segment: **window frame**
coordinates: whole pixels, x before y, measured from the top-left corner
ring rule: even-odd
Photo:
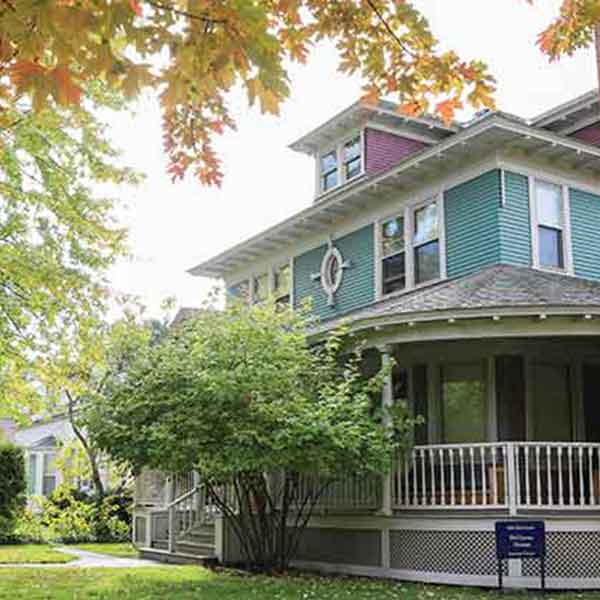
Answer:
[[[571,239],[570,198],[569,186],[561,181],[544,175],[537,176],[530,175],[529,180],[529,195],[532,249],[531,250],[532,266],[539,270],[570,275],[574,274]],[[539,218],[537,193],[538,183],[542,183],[559,188],[561,193],[560,202],[561,229],[541,222]],[[540,255],[540,227],[561,232],[561,239],[563,266],[559,267],[541,264]]]
[[[356,130],[336,143],[325,146],[316,154],[316,196],[319,197],[339,188],[347,183],[358,180],[365,172],[366,167],[365,160],[365,142],[364,127],[359,130]],[[347,144],[357,138],[359,138],[360,150],[360,169],[358,173],[352,177],[346,178],[346,167],[347,161],[344,160],[344,149]],[[325,190],[323,185],[325,175],[334,171],[322,172],[321,164],[322,158],[335,151],[337,164],[336,168],[338,175],[338,179],[337,184]]]
[[[443,190],[433,193],[429,192],[412,201],[400,206],[394,211],[375,221],[375,233],[374,237],[375,247],[375,284],[376,296],[378,300],[385,299],[407,293],[414,290],[429,286],[447,279],[446,264],[446,250],[444,208],[444,198]],[[383,263],[384,257],[381,246],[382,242],[381,228],[385,222],[398,217],[404,218],[404,243],[406,282],[404,289],[393,291],[386,294],[383,290]],[[433,241],[435,238],[438,242],[439,252],[439,277],[424,282],[416,283],[415,249]],[[437,203],[438,233],[437,237],[430,240],[415,243],[414,238],[415,212],[435,202]]]
[[[276,272],[284,266],[288,266],[289,270],[289,304],[293,307],[294,271],[293,256],[288,259],[265,265],[263,263],[263,268],[257,269],[246,276],[239,279],[235,279],[233,283],[226,285],[227,289],[240,286],[245,283],[248,287],[248,296],[246,304],[251,305],[264,301],[263,299],[256,299],[254,287],[256,278],[267,275],[267,297],[273,295],[275,303],[279,299],[274,296],[275,292],[275,278]]]

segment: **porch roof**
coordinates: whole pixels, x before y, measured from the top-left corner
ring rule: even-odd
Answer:
[[[475,314],[523,314],[527,309],[542,314],[555,310],[563,314],[589,314],[600,315],[600,283],[570,276],[527,268],[501,264],[492,266],[472,274],[435,284],[378,302],[349,316],[353,326],[375,325],[390,318],[397,317],[406,322]],[[338,319],[323,324],[317,329],[329,329],[338,323]]]

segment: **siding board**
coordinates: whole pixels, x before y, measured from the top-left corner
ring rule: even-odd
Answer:
[[[344,273],[342,283],[335,296],[336,303],[334,307],[327,306],[327,295],[323,292],[320,281],[313,281],[312,275],[319,272],[322,260],[327,248],[326,243],[295,258],[294,263],[294,304],[297,308],[310,299],[312,312],[322,320],[337,317],[372,303],[375,299],[374,280],[374,232],[371,224],[334,241],[335,246],[339,249],[345,261],[350,261],[351,265]]]
[[[367,128],[365,131],[365,154],[366,172],[371,175],[382,172],[395,165],[405,158],[413,154],[422,150],[426,147],[425,143],[400,136],[388,132]]]
[[[448,277],[457,277],[474,272],[486,266],[500,262],[499,216],[500,194],[500,178],[498,170],[494,170],[446,191],[444,199],[445,209],[447,267]]]
[[[600,280],[600,246],[598,234],[600,230],[600,196],[573,189],[569,191],[570,201],[571,235],[574,266],[575,275],[579,277],[596,280]]]
[[[505,205],[499,209],[500,245],[500,262],[517,266],[531,266],[532,262],[530,214],[529,201],[529,186],[528,177],[510,172],[505,172]]]

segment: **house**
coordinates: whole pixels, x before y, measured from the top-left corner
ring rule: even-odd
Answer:
[[[309,297],[322,331],[347,318],[351,332],[365,340],[375,361],[396,360],[383,403],[405,400],[426,422],[414,431],[415,447],[382,482],[357,481],[327,494],[303,539],[295,564],[321,570],[413,580],[483,586],[497,585],[494,523],[500,520],[541,519],[546,523],[546,585],[557,588],[600,587],[600,133],[600,100],[596,90],[529,120],[502,112],[483,112],[467,123],[446,124],[430,117],[404,117],[387,101],[374,106],[356,103],[293,143],[291,148],[315,158],[315,197],[306,209],[190,270],[193,275],[223,279],[230,294],[257,303],[272,293],[278,301],[298,306]],[[195,482],[170,480],[157,473],[146,473],[138,482],[135,542],[141,547],[189,554],[194,542],[173,515],[187,515],[192,524]],[[526,558],[504,561],[502,568],[507,586],[539,586],[540,561]],[[225,561],[232,556],[233,544],[217,523],[210,549]]]
[[[48,417],[35,416],[27,427],[20,427],[11,419],[0,419],[0,431],[4,431],[5,437],[18,446],[22,447],[25,453],[25,463],[27,479],[27,494],[30,506],[35,507],[34,498],[39,497],[48,497],[63,480],[63,473],[57,460],[63,447],[70,443],[74,443],[77,439],[67,415],[63,413],[58,413]],[[74,482],[81,491],[91,491],[91,482],[84,480]],[[102,476],[104,482],[108,480],[107,470],[102,468]]]

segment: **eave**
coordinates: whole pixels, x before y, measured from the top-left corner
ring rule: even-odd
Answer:
[[[547,129],[556,133],[563,135],[569,135],[579,130],[600,120],[600,91],[596,89],[588,92],[570,101],[548,110],[531,120],[531,125],[535,127]]]
[[[328,231],[334,222],[355,212],[357,208],[375,204],[382,190],[399,191],[415,188],[425,179],[456,170],[493,152],[507,149],[550,162],[555,162],[577,171],[600,175],[600,148],[538,128],[533,127],[501,113],[491,113],[465,129],[431,147],[411,156],[383,173],[373,177],[363,176],[352,183],[337,189],[319,201],[280,223],[192,268],[188,272],[194,276],[221,277],[262,257],[282,249],[310,234]]]

